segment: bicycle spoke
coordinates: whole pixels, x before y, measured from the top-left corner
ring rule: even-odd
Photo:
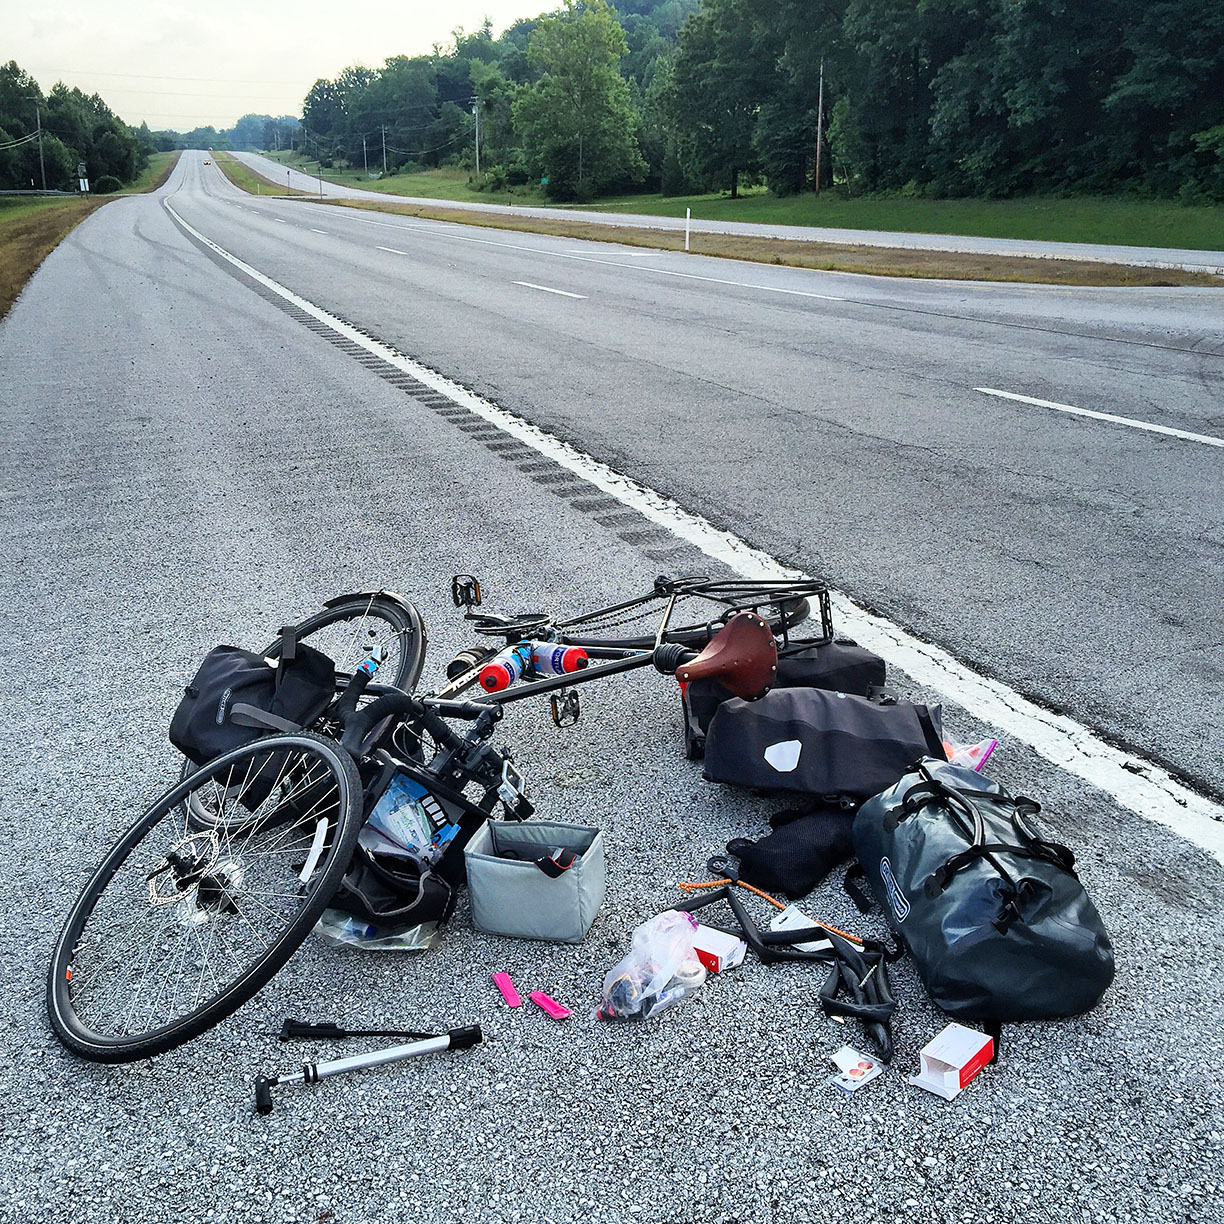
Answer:
[[[91,880],[59,942],[48,985],[52,1024],[65,1043],[90,1057],[114,1062],[171,1047],[248,999],[306,936],[346,867],[360,819],[360,780],[351,758],[320,736],[296,734],[266,737],[188,775],[183,784],[167,792],[126,836]],[[302,861],[317,843],[322,848],[307,888],[301,882]]]

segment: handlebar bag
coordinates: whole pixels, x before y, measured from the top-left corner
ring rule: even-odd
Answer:
[[[969,768],[927,758],[898,782],[863,805],[852,825],[855,849],[873,894],[911,955],[933,1001],[953,1018],[991,1024],[1077,1015],[1094,1007],[1114,978],[1112,944],[1099,915],[1075,873],[1072,851],[1043,837],[1031,823],[1040,806],[1025,797],[1012,798],[1001,786]]]
[[[335,667],[327,655],[302,642],[286,642],[285,653],[274,667],[261,655],[230,645],[220,645],[209,652],[185,692],[171,720],[169,735],[171,743],[197,766],[273,731],[298,731],[314,722],[335,699]]]
[[[885,685],[886,673],[884,659],[848,639],[822,643],[791,653],[784,651],[778,657],[778,670],[772,688],[812,687],[849,694],[867,696],[872,689]],[[682,702],[690,743],[700,748],[716,711],[723,702],[732,698],[733,694],[715,679],[702,679],[681,685]]]
[[[705,752],[705,774],[709,779],[759,789],[778,789],[814,795],[866,799],[894,783],[922,756],[942,755],[941,708],[899,701],[887,696],[870,698],[805,687],[772,690],[754,702],[733,698],[722,703],[710,723]]]

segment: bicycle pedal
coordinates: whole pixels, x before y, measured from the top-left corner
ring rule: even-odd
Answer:
[[[553,694],[550,698],[550,705],[552,717],[555,724],[561,728],[572,726],[578,721],[581,711],[579,692],[575,689],[566,689]]]
[[[456,607],[476,607],[481,605],[482,599],[481,585],[478,579],[468,574],[463,574],[452,577],[452,598]]]

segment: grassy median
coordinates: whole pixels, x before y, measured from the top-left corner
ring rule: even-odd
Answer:
[[[692,234],[690,253],[767,264],[898,277],[1084,286],[1147,287],[1196,286],[1222,287],[1224,279],[1209,274],[1084,261],[963,254],[724,235]],[[386,201],[320,199],[307,193],[294,193],[332,205],[476,226],[675,251],[683,250],[683,234],[678,231],[619,227],[587,221],[576,211],[573,219],[557,220],[446,208],[444,200],[428,204],[408,204]],[[217,163],[235,184],[249,191],[286,193],[284,189],[227,154]],[[425,178],[425,173],[400,177],[404,192]]]

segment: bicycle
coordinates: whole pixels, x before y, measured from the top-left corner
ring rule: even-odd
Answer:
[[[52,1030],[71,1051],[93,1061],[117,1063],[164,1053],[218,1023],[259,992],[302,944],[339,886],[356,848],[358,832],[392,773],[399,771],[428,790],[462,831],[459,846],[501,805],[507,818],[522,819],[532,811],[510,756],[489,742],[506,704],[547,693],[560,727],[577,720],[577,686],[648,665],[668,675],[713,676],[748,697],[764,691],[779,654],[832,639],[828,592],[820,582],[720,582],[703,578],[661,579],[643,596],[568,618],[537,612],[498,616],[475,612],[483,600],[477,579],[461,574],[452,581],[452,598],[483,645],[455,656],[439,689],[415,696],[427,638],[421,616],[410,600],[386,590],[340,597],[291,629],[297,640],[331,647],[337,668],[337,699],[310,730],[267,735],[182,774],[116,841],[80,892],[57,941],[48,974],[47,1007]],[[527,676],[504,690],[464,699],[500,639],[505,649],[531,639],[579,647],[588,655],[585,669],[561,676]],[[797,641],[790,633],[807,618],[815,599],[820,636]],[[679,607],[704,608],[702,619],[676,618]],[[279,657],[284,631],[263,652],[270,662]],[[642,628],[663,605],[652,633]],[[622,630],[621,637],[601,637],[599,630]]]

